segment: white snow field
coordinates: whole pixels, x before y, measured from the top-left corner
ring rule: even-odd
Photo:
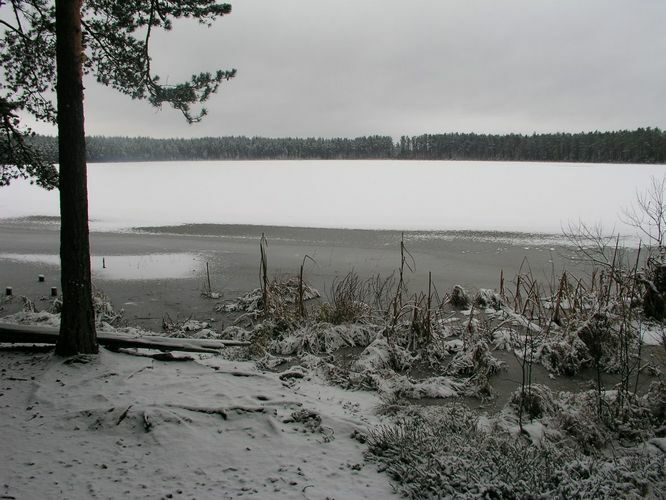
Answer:
[[[659,179],[666,175],[665,165],[584,164],[508,162],[402,161],[254,161],[170,162],[98,164],[89,164],[89,203],[93,229],[115,229],[140,226],[158,226],[188,223],[246,224],[312,227],[423,230],[483,230],[558,233],[570,223],[602,224],[604,228],[629,235],[634,231],[621,222],[621,212],[633,203],[637,192],[648,189],[652,176]],[[59,212],[57,194],[18,181],[0,191],[0,218],[21,217],[34,215],[57,216]]]

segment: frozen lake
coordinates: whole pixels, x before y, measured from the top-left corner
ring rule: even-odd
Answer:
[[[89,165],[89,194],[92,229],[99,230],[194,223],[270,225],[312,227],[423,230],[477,230],[558,233],[571,222],[601,223],[608,232],[614,228],[627,235],[633,232],[621,222],[621,211],[633,203],[637,192],[647,188],[652,177],[666,176],[666,166],[488,162],[408,161],[253,161],[221,162],[172,162],[93,164]],[[35,216],[58,216],[58,195],[18,181],[0,191],[0,218]]]

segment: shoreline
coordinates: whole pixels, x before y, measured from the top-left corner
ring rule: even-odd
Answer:
[[[380,322],[361,323],[366,316],[339,325],[314,321],[288,326],[291,316],[278,316],[259,325],[230,328],[232,316],[211,312],[217,302],[201,297],[201,274],[182,278],[133,279],[102,279],[94,273],[96,284],[118,305],[126,307],[124,319],[113,327],[138,326],[159,332],[163,315],[180,323],[173,336],[250,341],[248,350],[161,358],[132,349],[117,353],[101,348],[98,356],[78,358],[74,367],[48,350],[23,351],[3,346],[2,371],[10,374],[4,392],[10,442],[18,452],[4,493],[22,493],[42,487],[42,476],[31,476],[34,464],[60,478],[67,476],[62,454],[73,456],[94,441],[94,459],[77,463],[87,478],[94,477],[97,490],[117,491],[118,483],[148,488],[145,472],[163,468],[176,449],[192,464],[201,456],[232,449],[230,465],[212,459],[194,471],[174,463],[175,476],[150,486],[155,492],[178,481],[229,490],[231,484],[244,485],[243,473],[230,478],[228,471],[238,471],[233,457],[246,456],[255,477],[270,477],[277,464],[296,456],[291,469],[280,466],[279,474],[295,472],[289,486],[299,486],[305,476],[313,487],[335,491],[343,470],[350,471],[350,484],[362,477],[358,491],[388,492],[385,470],[396,481],[392,486],[406,492],[418,479],[397,480],[391,473],[394,455],[401,465],[421,462],[419,456],[434,457],[464,432],[460,450],[449,450],[451,463],[478,459],[492,436],[503,454],[543,456],[542,449],[562,449],[558,467],[566,473],[592,456],[591,471],[601,462],[587,450],[613,450],[613,458],[602,463],[605,471],[619,462],[621,492],[626,492],[626,463],[649,469],[639,486],[660,491],[664,475],[658,475],[663,444],[657,402],[663,402],[662,368],[666,354],[661,345],[638,345],[639,365],[625,394],[612,362],[622,356],[612,356],[603,372],[594,371],[584,341],[570,342],[567,325],[544,336],[537,317],[536,335],[524,309],[479,306],[439,309],[434,335],[423,345],[409,318],[400,321],[394,334],[402,340],[390,346],[386,316],[367,316]],[[186,234],[92,233],[94,270],[109,252],[122,253],[127,261],[138,256],[136,273],[144,272],[155,255],[205,256],[219,274],[227,298],[234,298],[232,279],[242,288],[258,277],[258,240],[239,234],[207,238]],[[569,265],[564,248],[499,246],[468,239],[414,241],[408,243],[415,261],[441,267],[437,277],[449,291],[453,274],[483,276],[491,282],[491,270],[506,264],[507,273],[528,255],[534,273]],[[270,262],[292,266],[306,249],[330,250],[330,260],[305,277],[310,281],[339,277],[344,264],[357,263],[360,277],[397,265],[400,241],[382,242],[362,234],[339,232],[348,238],[331,247],[330,236],[307,230],[301,240],[287,239],[288,233],[271,227]],[[52,251],[59,238],[58,231],[24,227],[19,229],[0,224],[0,241],[18,252],[13,259],[0,257],[0,277],[14,275],[22,287],[41,294],[59,279],[55,262],[21,260],[20,249]],[[595,408],[605,402],[612,414],[629,401],[628,430],[597,416]],[[20,313],[17,321],[56,322],[60,319],[51,314]],[[12,301],[0,300],[0,317],[23,305],[18,292]],[[311,480],[335,461],[331,484]],[[515,350],[533,348],[537,345],[527,365]],[[410,278],[413,292],[424,272],[422,265]],[[485,457],[493,475],[498,462],[494,451]],[[130,459],[119,461],[118,445],[130,449]],[[638,446],[651,450],[639,456],[651,462],[636,462]],[[544,467],[528,456],[529,471]],[[209,324],[183,323],[187,318],[205,320]],[[268,490],[279,481],[257,482]],[[38,309],[48,309],[48,299],[37,303]],[[549,468],[553,464],[550,454],[542,462]],[[140,484],[127,470],[139,471]],[[47,274],[45,282],[37,282],[37,273]],[[76,481],[66,486],[78,495]],[[118,265],[109,256],[107,270]],[[529,407],[516,403],[528,397]],[[419,426],[413,438],[409,425]],[[425,434],[428,446],[418,446]],[[256,461],[257,451],[268,459]],[[391,455],[377,449],[398,451]]]
[[[326,297],[333,283],[354,270],[362,280],[377,275],[387,277],[398,269],[400,262],[400,232],[235,225],[178,226],[180,233],[173,233],[174,225],[147,232],[145,228],[127,232],[90,232],[93,278],[96,288],[109,298],[116,310],[125,309],[124,319],[129,324],[160,331],[163,316],[225,322],[225,316],[214,311],[215,301],[201,296],[208,263],[213,290],[220,293],[221,299],[233,299],[259,286],[259,240],[263,232],[268,239],[269,277],[276,278],[296,275],[306,254],[314,260],[305,264],[304,279]],[[522,266],[529,265],[536,278],[546,282],[561,270],[568,269],[578,275],[586,269],[571,260],[573,248],[561,245],[547,244],[536,245],[510,239],[510,232],[502,242],[485,239],[486,233],[468,232],[438,233],[438,238],[423,237],[423,232],[405,232],[405,245],[415,260],[415,272],[407,274],[409,289],[416,292],[427,287],[428,272],[441,296],[457,284],[472,289],[498,287],[501,272],[509,282]],[[59,265],[53,263],[59,253],[59,227],[49,218],[46,223],[27,220],[16,222],[0,221],[0,287],[12,286],[15,297],[14,306],[5,305],[2,314],[10,314],[18,305],[18,297],[25,295],[43,309],[53,285],[60,291]],[[112,266],[123,267],[123,277],[114,277]],[[136,266],[138,280],[127,276],[132,266]],[[37,274],[45,274],[44,284],[37,281]],[[121,264],[114,263],[114,257],[125,258]],[[203,228],[218,234],[201,234]],[[193,260],[178,263],[174,258]],[[33,256],[31,261],[16,256]],[[102,272],[103,261],[107,268]]]
[[[564,243],[567,238],[561,233],[531,231],[451,228],[447,229],[419,228],[409,228],[333,226],[289,225],[268,224],[189,222],[173,224],[126,226],[120,226],[109,229],[105,226],[95,226],[100,221],[89,219],[90,233],[123,233],[176,235],[221,236],[242,235],[250,232],[254,234],[258,231],[264,232],[272,230],[295,233],[316,231],[327,232],[364,232],[374,234],[401,234],[412,235],[427,234],[444,238],[456,238],[485,239],[489,241],[506,239],[517,240],[527,240],[550,241]],[[45,228],[58,229],[60,217],[51,215],[30,215],[26,216],[0,218],[0,225],[8,225],[17,227],[34,228],[41,227]]]

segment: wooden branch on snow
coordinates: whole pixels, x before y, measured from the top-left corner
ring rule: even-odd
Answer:
[[[222,407],[201,407],[186,405],[179,405],[171,404],[167,406],[178,408],[194,412],[209,414],[216,414],[221,416],[225,420],[227,420],[229,412],[246,413],[266,413],[266,408],[262,406],[234,406],[226,408]]]
[[[250,342],[240,341],[176,338],[152,336],[134,337],[108,333],[98,333],[97,338],[98,343],[103,346],[116,349],[121,348],[136,348],[155,349],[165,351],[178,351],[212,353],[218,353],[220,349],[231,346],[247,346]],[[58,329],[54,327],[27,325],[20,325],[0,323],[0,343],[24,343],[55,344],[59,334]]]

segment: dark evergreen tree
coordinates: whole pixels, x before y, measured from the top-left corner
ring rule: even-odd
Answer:
[[[199,121],[206,113],[205,108],[193,112],[192,105],[206,101],[218,88],[221,82],[235,76],[235,70],[193,75],[190,81],[175,85],[162,85],[158,76],[151,71],[150,38],[154,29],[171,29],[174,18],[192,17],[207,25],[219,17],[231,12],[230,4],[218,4],[213,0],[152,0],[145,2],[125,2],[117,0],[67,0],[0,0],[0,64],[3,81],[0,87],[0,129],[4,134],[0,155],[0,185],[8,184],[12,178],[31,176],[46,188],[55,186],[55,170],[32,143],[27,141],[28,131],[21,128],[16,111],[23,110],[37,118],[58,124],[58,159],[60,166],[61,246],[63,301],[60,335],[56,349],[62,355],[97,352],[91,289],[88,232],[86,170],[82,76],[84,71],[94,74],[98,81],[136,99],[146,99],[156,107],[168,103],[183,114],[188,122]],[[57,107],[48,97],[47,91],[56,89]]]

